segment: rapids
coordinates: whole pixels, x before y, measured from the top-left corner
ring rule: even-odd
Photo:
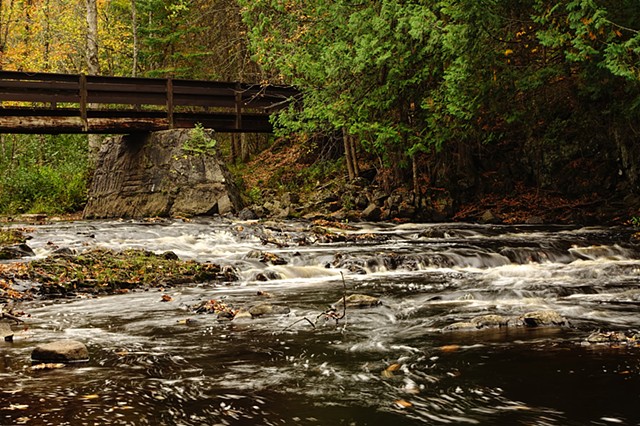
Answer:
[[[324,243],[306,222],[236,222],[200,219],[192,221],[120,221],[59,223],[35,226],[29,244],[40,258],[63,246],[79,251],[97,247],[114,249],[141,248],[157,252],[172,251],[182,258],[233,266],[242,278],[238,282],[191,285],[102,297],[27,302],[19,307],[30,314],[27,331],[12,343],[0,342],[0,424],[57,425],[226,425],[335,424],[358,425],[419,424],[442,425],[573,425],[640,424],[640,346],[624,344],[588,344],[585,338],[596,330],[630,332],[640,329],[640,254],[631,228],[442,224],[355,224],[352,230],[330,230],[346,238]],[[63,338],[80,340],[89,346],[91,362],[49,371],[31,371],[29,356],[35,344]],[[568,326],[527,328],[513,326],[466,331],[443,331],[447,326],[489,313],[509,317],[550,309],[568,320]],[[238,307],[264,302],[291,308],[288,314],[220,322],[214,315],[195,314],[188,308],[211,298]],[[348,308],[340,321],[315,319],[343,296],[342,272],[347,291],[379,297],[383,305],[364,309]],[[284,265],[266,265],[250,254],[256,250],[275,254],[288,262]],[[163,294],[171,295],[172,302],[160,302]]]

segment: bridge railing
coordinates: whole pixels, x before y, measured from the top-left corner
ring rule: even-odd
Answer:
[[[225,131],[270,131],[267,115],[285,105],[299,93],[293,87],[241,83],[178,79],[136,78],[44,73],[31,73],[11,71],[0,71],[0,131],[13,126],[19,130],[21,122],[35,131],[56,122],[61,126],[60,133],[81,126],[83,132],[109,133],[118,131],[127,132],[135,130],[155,130],[178,127],[192,127],[197,120],[206,126]],[[9,118],[21,116],[24,120],[12,123]],[[30,117],[25,118],[24,109],[29,110]]]

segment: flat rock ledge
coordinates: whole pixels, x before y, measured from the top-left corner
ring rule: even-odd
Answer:
[[[569,321],[556,312],[549,310],[536,311],[528,312],[518,317],[509,317],[498,315],[484,315],[476,317],[464,322],[456,322],[447,326],[442,329],[443,332],[460,331],[471,331],[483,329],[510,327],[514,326],[519,327],[533,328],[540,327],[570,327]]]
[[[87,362],[89,359],[89,354],[86,346],[80,342],[72,340],[61,340],[55,342],[39,345],[33,350],[31,355],[32,361],[37,362],[49,363],[53,362],[68,363]]]

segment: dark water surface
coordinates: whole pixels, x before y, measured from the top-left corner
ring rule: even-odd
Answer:
[[[640,424],[640,348],[630,344],[604,345],[586,343],[586,337],[596,330],[631,332],[640,329],[640,256],[629,228],[516,227],[451,224],[427,225],[357,225],[344,242],[320,243],[305,223],[237,223],[204,220],[191,222],[80,222],[37,226],[29,243],[40,257],[48,255],[55,247],[87,248],[143,248],[159,252],[171,250],[183,258],[234,266],[243,278],[237,283],[213,283],[103,297],[25,303],[19,307],[31,314],[28,332],[13,343],[0,343],[0,424],[279,425],[283,424],[424,425],[581,425]],[[63,338],[85,341],[92,357],[89,363],[48,371],[30,371],[30,352],[36,344]],[[526,328],[514,326],[468,331],[442,331],[448,326],[490,313],[516,318],[530,311],[553,310],[567,319],[571,326]],[[188,308],[208,299],[217,299],[237,308],[263,302],[291,308],[288,314],[221,322],[213,315],[196,315]],[[379,297],[383,305],[364,309],[348,308],[345,319],[308,324],[343,295],[342,271],[348,291]],[[270,251],[289,261],[286,266],[265,265],[249,254],[253,250]],[[288,246],[263,245],[265,238]],[[163,293],[172,296],[172,302],[161,303]],[[273,297],[257,296],[257,291],[267,292]]]

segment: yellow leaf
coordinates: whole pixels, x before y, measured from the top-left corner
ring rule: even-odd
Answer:
[[[512,54],[513,54],[513,50],[511,49],[506,49],[504,53],[506,55],[504,56],[508,56]]]
[[[66,364],[60,363],[43,363],[35,365],[34,365],[30,367],[30,370],[46,370],[64,368]]]
[[[7,408],[10,410],[25,410],[29,408],[29,405],[25,404],[12,404]]]
[[[85,395],[81,397],[82,399],[89,400],[98,399],[99,397],[99,395],[95,394],[88,394],[90,395]]]
[[[446,345],[440,347],[440,350],[444,352],[454,352],[459,350],[461,346],[457,345]]]

